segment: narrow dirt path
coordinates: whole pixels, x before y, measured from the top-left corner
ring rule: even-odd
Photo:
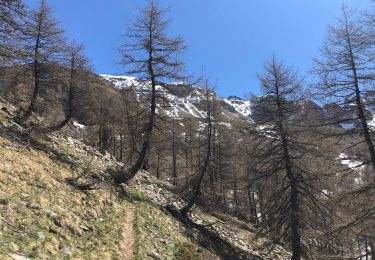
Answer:
[[[126,218],[124,230],[122,234],[124,240],[121,246],[122,255],[124,260],[130,260],[134,258],[135,235],[134,227],[134,223],[135,207],[129,207],[126,216]]]

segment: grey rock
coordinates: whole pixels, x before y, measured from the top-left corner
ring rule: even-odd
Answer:
[[[161,259],[160,254],[159,254],[156,252],[148,252],[147,254],[154,259]]]
[[[44,241],[45,241],[45,237],[43,233],[44,232],[37,232],[37,236],[39,240]]]
[[[25,256],[18,254],[10,254],[9,256],[14,260],[28,260],[30,259]]]
[[[72,255],[72,253],[71,249],[67,247],[63,247],[61,250],[62,254],[67,255]]]

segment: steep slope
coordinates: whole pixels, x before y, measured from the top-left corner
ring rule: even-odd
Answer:
[[[35,134],[27,138],[22,134],[22,128],[14,123],[10,114],[12,107],[0,102],[0,259],[7,259],[182,259],[224,259],[225,249],[219,248],[205,235],[184,225],[165,211],[165,206],[171,204],[179,207],[185,202],[174,192],[174,188],[171,184],[156,179],[145,172],[140,172],[130,184],[119,187],[114,186],[109,180],[111,170],[123,166],[108,154],[102,154],[96,150],[72,138],[58,133],[47,136]],[[269,255],[262,246],[268,240],[256,238],[254,227],[226,215],[206,212],[200,208],[196,208],[191,216],[193,222],[206,226],[229,244],[235,257],[230,259],[282,259],[290,255],[278,245]],[[78,188],[86,183],[99,180],[94,189],[84,191]]]
[[[274,246],[273,250],[269,251],[264,247],[267,242],[267,239],[256,237],[256,228],[250,224],[228,215],[215,212],[206,212],[203,208],[196,206],[189,215],[193,223],[206,228],[210,232],[224,241],[228,242],[231,252],[226,252],[224,247],[214,249],[222,252],[221,255],[225,255],[225,259],[288,259],[290,256],[289,252],[277,245]],[[139,200],[145,201],[159,206],[165,208],[171,205],[179,210],[186,202],[175,193],[172,185],[166,182],[158,180],[150,175],[146,172],[140,172],[130,184],[126,192],[130,192],[130,196],[135,196],[132,194],[139,194],[134,197],[140,196]],[[199,243],[207,243],[207,239],[201,235],[203,234],[195,233],[195,240]],[[216,245],[210,245],[213,249]],[[235,254],[234,256],[230,253]]]
[[[72,140],[57,136],[52,136],[50,142],[32,146],[17,142],[2,132],[0,138],[0,210],[1,214],[0,225],[0,255],[15,257],[20,254],[32,258],[48,259],[54,257],[74,256],[80,258],[96,258],[109,259],[113,256],[121,257],[120,247],[121,241],[120,236],[123,226],[119,220],[126,215],[127,202],[120,201],[116,193],[109,188],[85,193],[71,186],[66,182],[66,178],[72,177],[83,171],[88,162],[89,157],[79,155],[76,149],[72,149]],[[87,155],[94,157],[90,169],[99,173],[114,162],[106,159],[87,150]]]
[[[195,244],[184,234],[185,230],[178,221],[167,215],[157,206],[149,205],[146,211],[144,203],[124,198],[124,190],[104,182],[93,190],[83,191],[71,185],[67,180],[81,176],[81,184],[96,178],[106,179],[108,175],[106,170],[121,165],[108,154],[104,155],[74,139],[56,133],[48,137],[36,136],[26,140],[14,130],[18,128],[4,111],[3,105],[0,115],[0,259],[131,259],[154,259],[157,254],[163,259],[175,259],[175,255],[181,255],[181,259],[218,259],[214,254]],[[143,231],[147,223],[139,222],[149,216],[149,210],[158,216],[156,227],[152,222],[153,232]],[[173,232],[175,240],[165,243],[162,237],[168,238]],[[134,226],[133,239],[130,235],[129,227]],[[150,239],[147,243],[141,239],[146,235]],[[193,254],[196,258],[188,258]]]

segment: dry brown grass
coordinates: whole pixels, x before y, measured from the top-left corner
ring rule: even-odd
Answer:
[[[83,192],[67,184],[65,179],[74,175],[69,166],[52,160],[48,154],[31,148],[26,148],[11,142],[0,136],[0,210],[1,214],[0,221],[0,254],[4,256],[12,252],[45,259],[52,257],[60,257],[72,255],[79,258],[96,257],[103,259],[110,259],[118,254],[119,244],[121,240],[121,225],[115,225],[118,217],[124,216],[127,204],[120,201],[111,189],[102,189],[97,191]]]

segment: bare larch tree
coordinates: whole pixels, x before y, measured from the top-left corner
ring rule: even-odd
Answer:
[[[293,260],[300,259],[310,253],[306,252],[316,245],[304,236],[310,236],[318,230],[328,230],[328,224],[330,220],[328,209],[319,199],[322,189],[319,184],[325,173],[318,171],[312,166],[312,162],[318,160],[320,152],[310,136],[303,120],[297,117],[300,112],[300,105],[303,100],[302,80],[298,76],[295,70],[278,61],[274,57],[269,61],[265,63],[264,72],[259,77],[267,110],[267,114],[257,127],[260,137],[261,143],[257,145],[257,152],[253,154],[255,162],[256,180],[264,180],[264,186],[268,188],[268,193],[262,193],[267,197],[262,209],[261,231],[269,235],[274,243],[286,243],[291,246]],[[325,245],[329,242],[319,238],[321,243]]]
[[[185,48],[184,42],[181,37],[173,38],[168,37],[167,32],[169,21],[165,18],[166,14],[166,10],[161,8],[156,1],[152,0],[147,2],[146,6],[142,9],[138,18],[129,28],[125,38],[125,42],[120,49],[122,56],[121,63],[128,68],[127,72],[138,77],[140,84],[147,86],[151,86],[151,90],[149,104],[149,119],[144,134],[142,147],[137,160],[133,166],[128,169],[121,171],[116,178],[116,183],[124,183],[131,179],[143,166],[149,149],[155,122],[157,102],[157,93],[156,86],[161,83],[173,79],[180,80],[184,65],[179,59],[179,55]]]
[[[75,94],[77,91],[77,86],[80,84],[84,84],[87,80],[86,73],[92,73],[92,69],[90,64],[88,58],[82,53],[85,47],[84,44],[73,41],[65,48],[66,56],[63,65],[61,69],[62,73],[67,77],[68,81],[68,95],[67,99],[68,101],[67,110],[65,114],[65,118],[60,122],[56,124],[40,130],[44,132],[50,132],[57,131],[61,129],[70,122],[74,114]]]
[[[21,58],[23,63],[31,66],[32,75],[34,82],[32,97],[29,105],[21,116],[20,121],[25,122],[36,109],[38,95],[39,95],[41,80],[43,76],[43,69],[53,64],[57,64],[61,63],[63,51],[65,47],[65,40],[63,36],[63,30],[59,27],[59,23],[53,16],[53,12],[50,6],[49,7],[45,0],[41,0],[38,8],[30,11],[25,27],[22,31],[21,42],[22,46],[21,47],[22,54]]]
[[[292,70],[277,62],[274,57],[271,62],[265,64],[265,71],[263,75],[259,76],[264,95],[270,97],[270,109],[273,109],[275,113],[272,130],[276,132],[276,143],[273,149],[277,153],[276,157],[279,165],[274,165],[272,169],[276,171],[280,170],[286,174],[288,181],[288,189],[289,196],[287,205],[289,213],[287,217],[288,221],[287,225],[291,228],[292,249],[293,253],[292,259],[296,260],[301,258],[300,217],[299,193],[298,186],[298,175],[293,167],[290,149],[290,139],[288,134],[286,121],[288,116],[289,102],[290,95],[292,95],[297,91],[300,86],[296,76]],[[280,219],[285,217],[280,214]]]
[[[22,0],[1,0],[0,3],[0,64],[3,66],[7,66],[12,65],[15,59],[15,53],[17,53],[18,41],[17,37],[21,29],[22,24],[25,17],[25,9]]]
[[[316,94],[320,97],[323,102],[341,106],[354,112],[339,118],[330,123],[341,123],[357,121],[359,128],[354,130],[363,137],[363,141],[367,146],[370,163],[375,170],[375,151],[374,144],[371,138],[369,127],[367,120],[369,114],[366,110],[367,101],[366,96],[373,80],[375,70],[373,55],[373,49],[375,45],[374,37],[366,29],[365,24],[355,19],[355,12],[343,5],[341,18],[337,20],[337,25],[329,27],[328,37],[324,45],[321,50],[321,58],[315,60],[314,72],[320,77],[320,82],[316,87]]]
[[[213,130],[212,117],[213,93],[208,87],[207,82],[206,85],[205,93],[206,99],[205,101],[206,105],[206,116],[205,120],[206,125],[205,128],[206,134],[204,138],[206,139],[205,156],[203,162],[203,166],[199,165],[200,168],[197,177],[194,182],[193,189],[193,193],[189,201],[185,206],[181,208],[180,212],[181,216],[186,217],[188,212],[190,211],[194,204],[197,200],[201,193],[201,188],[204,178],[209,170],[211,158],[212,148],[212,138]]]

